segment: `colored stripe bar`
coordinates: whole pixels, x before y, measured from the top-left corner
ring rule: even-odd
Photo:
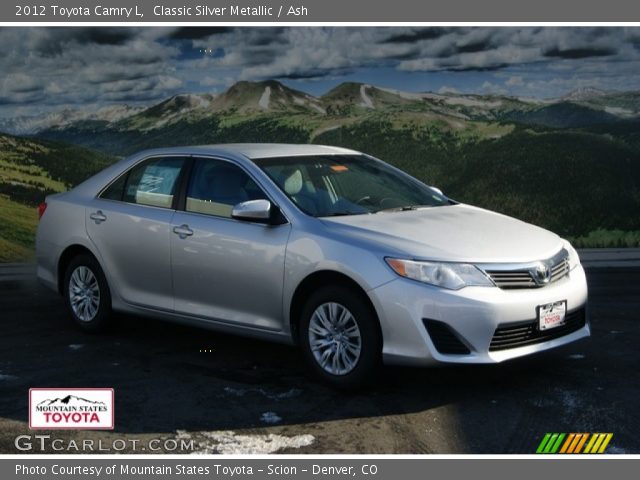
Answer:
[[[543,453],[545,447],[551,436],[551,434],[550,433],[546,433],[543,439],[539,445],[536,451],[536,453]]]
[[[565,433],[561,433],[558,437],[550,452],[550,453],[555,454],[558,450],[559,449],[563,439],[565,438]]]
[[[604,453],[613,436],[613,433],[571,433],[567,434],[563,433],[546,433],[537,448],[536,453],[549,454],[578,454],[582,453],[587,454],[600,454]]]
[[[574,453],[577,446],[577,445],[582,438],[582,435],[584,434],[576,434],[574,440],[569,448],[567,453],[572,454]]]
[[[567,437],[567,439],[563,445],[559,453],[562,454],[566,453],[573,441],[576,436],[576,434],[572,433]]]
[[[584,433],[583,432],[582,437],[575,449],[572,453],[578,454],[582,452],[581,451],[583,447],[589,436],[589,434],[588,433]]]
[[[597,453],[600,446],[606,436],[606,434],[599,433],[596,441],[592,448],[591,453],[595,454],[596,453]]]
[[[557,439],[559,434],[555,433],[553,433],[546,446],[543,452],[543,453],[548,454],[546,453],[551,453],[551,449],[552,449]]]
[[[588,443],[584,451],[585,454],[587,454],[591,453],[591,450],[597,438],[597,434],[592,434]]]
[[[612,438],[613,434],[611,433],[607,433],[603,442],[600,447],[600,448],[597,453],[600,454],[604,453],[605,450]]]

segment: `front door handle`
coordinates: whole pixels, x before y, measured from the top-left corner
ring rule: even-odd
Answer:
[[[99,211],[90,214],[90,219],[92,219],[97,224],[99,224],[107,220],[107,218],[100,209]]]
[[[187,224],[182,224],[184,225],[174,227],[173,232],[178,235],[181,239],[183,239],[194,234],[193,230],[191,230]]]

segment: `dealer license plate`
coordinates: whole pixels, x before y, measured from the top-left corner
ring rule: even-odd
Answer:
[[[539,306],[538,311],[539,329],[542,331],[557,327],[565,324],[567,305],[566,300],[561,301]]]

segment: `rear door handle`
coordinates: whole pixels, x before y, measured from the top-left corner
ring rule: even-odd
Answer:
[[[107,220],[107,218],[100,209],[99,211],[90,214],[90,219],[94,220],[96,224],[99,224]]]
[[[182,224],[184,225],[174,227],[173,232],[178,235],[181,239],[183,239],[194,234],[193,230],[191,230],[187,224]]]

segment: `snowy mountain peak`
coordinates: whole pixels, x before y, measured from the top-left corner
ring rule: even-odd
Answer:
[[[577,101],[586,100],[606,95],[607,93],[606,91],[592,87],[579,87],[562,97],[563,100],[573,101]]]
[[[53,128],[59,129],[64,128],[77,122],[92,121],[102,121],[110,124],[127,118],[143,111],[146,107],[123,105],[108,105],[92,111],[84,111],[67,108],[54,112],[43,115],[29,116],[20,116],[12,118],[0,119],[0,131],[16,135],[30,135],[45,130]]]

